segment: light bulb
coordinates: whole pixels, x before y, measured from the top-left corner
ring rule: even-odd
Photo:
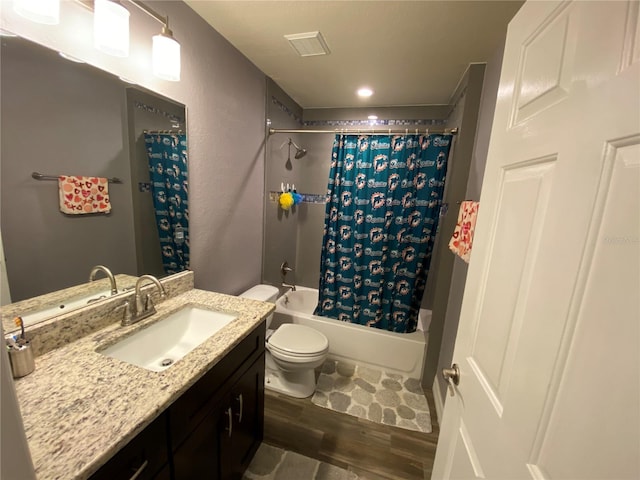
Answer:
[[[14,11],[23,17],[35,22],[50,25],[57,25],[59,22],[60,0],[14,0],[13,5]]]
[[[129,54],[129,20],[130,12],[124,7],[118,3],[107,0],[95,0],[94,7],[94,46],[101,51],[110,55],[121,57],[127,57]]]
[[[173,37],[170,30],[165,26],[161,34],[153,36],[152,55],[152,66],[154,75],[160,78],[171,81],[179,81],[181,70],[180,45]]]

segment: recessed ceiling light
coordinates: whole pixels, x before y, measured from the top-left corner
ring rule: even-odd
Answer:
[[[374,93],[373,90],[367,87],[363,87],[363,88],[358,89],[357,94],[361,97],[369,97]]]
[[[58,52],[61,57],[67,60],[77,63],[87,63],[82,60],[78,58],[67,54],[62,52]]]
[[[368,118],[370,120],[377,120],[378,118],[378,116],[376,115],[369,115]]]

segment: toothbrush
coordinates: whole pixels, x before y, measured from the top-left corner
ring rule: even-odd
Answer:
[[[14,321],[15,325],[20,327],[21,331],[20,337],[24,342],[25,338],[24,323],[22,317],[18,316],[14,318]]]

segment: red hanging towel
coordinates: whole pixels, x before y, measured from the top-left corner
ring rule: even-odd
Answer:
[[[108,190],[108,179],[100,177],[68,176],[59,176],[59,204],[61,212],[67,214],[80,214],[109,213],[111,209]]]
[[[479,202],[471,201],[462,201],[460,207],[458,221],[451,239],[449,243],[449,248],[466,262],[469,263],[471,252],[477,214],[479,206]]]

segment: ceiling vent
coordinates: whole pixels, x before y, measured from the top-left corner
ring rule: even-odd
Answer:
[[[311,32],[287,35],[283,36],[288,40],[290,44],[299,55],[303,57],[329,54],[330,51],[322,35],[318,30],[314,32]]]

